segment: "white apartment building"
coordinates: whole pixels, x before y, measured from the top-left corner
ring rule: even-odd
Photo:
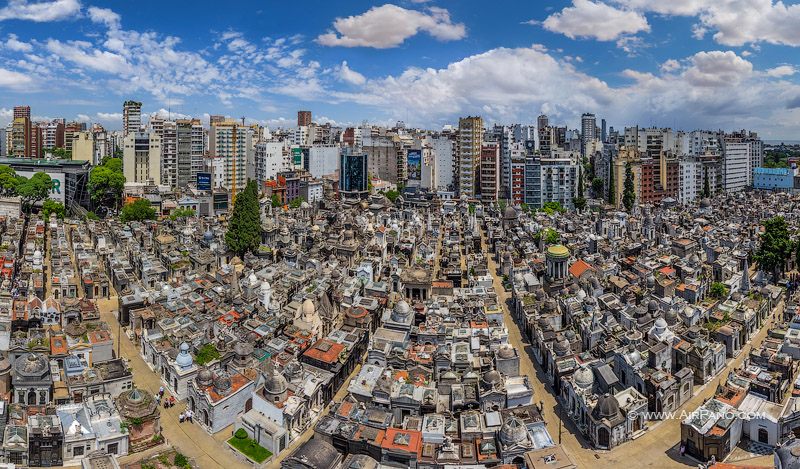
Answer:
[[[430,157],[432,161],[431,165],[435,168],[431,184],[433,190],[442,191],[446,191],[450,189],[453,183],[454,153],[454,148],[453,141],[447,137],[441,136],[434,137],[426,136],[422,141],[423,147],[430,148]]]
[[[295,129],[292,140],[292,145],[305,146],[310,144],[310,136],[311,134],[308,126],[297,126]]]
[[[725,140],[723,143],[723,166],[722,170],[723,178],[723,189],[727,192],[735,192],[743,190],[748,186],[748,181],[752,181],[752,171],[750,165],[750,143],[746,142]]]
[[[308,170],[314,178],[321,178],[325,176],[334,174],[338,170],[340,155],[340,147],[337,145],[329,145],[315,144],[310,147],[308,151]]]
[[[263,190],[265,182],[276,178],[279,172],[291,169],[290,155],[287,143],[283,141],[257,142],[255,150],[255,165],[256,179],[259,184],[259,188]]]
[[[694,158],[690,157],[686,157],[679,160],[679,188],[678,201],[683,204],[690,203],[696,200],[698,196],[702,191],[703,183],[703,173],[701,163]]]
[[[148,133],[138,132],[129,134],[124,138],[123,155],[123,172],[127,182],[161,184],[161,137],[153,133]]]

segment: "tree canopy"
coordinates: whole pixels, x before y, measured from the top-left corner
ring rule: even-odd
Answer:
[[[566,211],[559,202],[555,201],[551,201],[543,204],[542,211],[548,215],[552,215],[557,212],[562,213]]]
[[[187,218],[195,216],[195,210],[189,208],[185,208],[181,207],[173,211],[170,215],[170,219],[174,221],[180,218]]]
[[[136,221],[151,220],[156,218],[156,211],[152,206],[149,200],[145,199],[138,199],[133,202],[125,205],[122,209],[121,216],[121,220],[124,222]]]
[[[630,163],[626,163],[625,170],[625,177],[623,189],[623,199],[622,201],[626,211],[630,212],[633,208],[636,200],[635,187],[633,177],[633,173],[632,168]]]
[[[0,165],[0,194],[4,196],[11,196],[16,195],[16,189],[19,183],[19,179],[14,170],[10,166],[4,165]]]
[[[43,202],[42,211],[42,215],[45,220],[49,218],[51,213],[55,213],[57,218],[64,219],[66,213],[66,209],[63,204],[51,199],[48,199]]]
[[[90,173],[88,187],[93,204],[109,207],[117,207],[121,200],[125,182],[125,178],[122,169],[122,160],[119,158],[105,158],[101,165],[95,166]]]
[[[22,200],[23,210],[30,211],[33,205],[42,200],[47,199],[53,186],[51,177],[45,173],[41,172],[37,172],[29,179],[22,177],[18,177],[18,181],[16,189],[16,193]]]
[[[229,249],[242,258],[246,252],[255,252],[259,247],[261,240],[260,211],[259,206],[257,189],[254,181],[250,181],[242,192],[237,195],[228,227],[225,237],[225,241]]]
[[[299,208],[305,200],[305,199],[301,197],[298,197],[294,199],[289,203],[289,207],[295,209]]]
[[[764,233],[760,237],[760,245],[756,252],[754,257],[759,267],[766,272],[770,272],[777,278],[779,274],[783,272],[787,261],[792,253],[793,248],[793,244],[790,238],[788,224],[782,216],[777,216],[764,221],[763,225],[765,229]]]
[[[724,284],[720,282],[713,282],[709,290],[710,296],[716,299],[721,299],[727,296],[728,290]]]

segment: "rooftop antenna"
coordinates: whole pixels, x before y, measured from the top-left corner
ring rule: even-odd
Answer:
[[[242,126],[245,126],[245,118],[246,120],[245,116],[243,116],[240,118],[242,122]]]

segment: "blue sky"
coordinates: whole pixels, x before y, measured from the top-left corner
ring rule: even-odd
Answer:
[[[8,122],[13,105],[30,104],[34,115],[99,122],[113,130],[121,126],[121,102],[126,99],[142,100],[146,114],[169,109],[175,114],[202,117],[207,114],[242,116],[274,127],[292,125],[297,109],[312,109],[316,121],[390,123],[400,119],[411,125],[437,128],[456,121],[459,115],[481,114],[488,122],[532,122],[543,111],[554,121],[577,127],[581,112],[594,112],[614,126],[659,125],[691,130],[696,128],[755,129],[766,138],[800,139],[800,27],[800,4],[765,0],[576,0],[552,2],[499,0],[407,0],[390,3],[359,1],[280,1],[190,2],[93,2],[76,0],[12,1],[0,5],[0,123]]]

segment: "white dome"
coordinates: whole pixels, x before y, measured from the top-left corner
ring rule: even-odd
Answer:
[[[585,365],[579,368],[574,374],[574,381],[577,386],[582,389],[589,389],[592,387],[594,380],[593,372]]]
[[[248,280],[251,286],[256,286],[258,283],[259,282],[257,276],[256,277],[255,273],[251,273],[248,278]]]
[[[271,290],[271,286],[269,282],[266,280],[264,280],[261,285],[261,290],[262,292],[266,292]]]

